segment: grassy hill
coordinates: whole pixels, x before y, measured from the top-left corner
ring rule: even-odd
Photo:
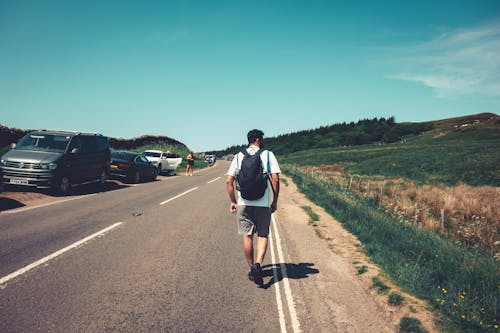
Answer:
[[[461,183],[477,186],[482,185],[500,186],[500,155],[498,147],[500,146],[500,118],[495,114],[485,113],[470,116],[418,123],[395,123],[394,118],[367,119],[356,122],[338,124],[274,137],[266,138],[266,146],[279,156],[281,162],[302,166],[337,165],[342,166],[348,173],[405,177],[423,183],[444,183],[450,185]],[[240,144],[215,153],[220,156],[235,153],[246,146]]]
[[[500,186],[500,123],[498,119],[489,121],[483,124],[477,124],[464,130],[453,129],[449,130],[435,129],[421,135],[407,138],[400,142],[388,144],[384,143],[346,147],[319,148],[299,151],[282,156],[282,161],[302,166],[311,165],[327,165],[336,164],[345,166],[347,172],[357,174],[403,177],[423,183],[444,183],[451,186],[460,183],[478,186],[483,185]]]
[[[266,146],[281,155],[289,154],[294,152],[319,148],[328,148],[342,146],[348,146],[368,144],[376,142],[396,142],[406,135],[416,135],[432,128],[432,123],[395,123],[394,117],[386,119],[382,118],[364,119],[357,122],[345,123],[341,123],[282,135],[275,137],[266,137]],[[242,149],[244,145],[230,147],[225,150],[216,152],[215,153],[221,156],[229,154],[233,154],[237,151]]]
[[[130,139],[116,138],[109,138],[110,145],[113,150],[123,150],[142,151],[148,149],[154,149],[168,151],[178,154],[184,157],[189,153],[189,149],[181,142],[166,136],[159,136],[146,135]],[[0,125],[0,154],[2,154],[10,148],[10,144],[18,142],[23,136],[32,131],[33,130],[23,130],[15,128],[11,128]]]
[[[334,137],[334,134],[311,131],[300,136],[289,135],[292,141],[281,142],[275,138],[265,142],[278,155],[283,171],[294,179],[303,193],[338,219],[342,224],[362,241],[365,251],[384,271],[391,280],[416,296],[429,301],[442,316],[442,331],[479,332],[498,332],[498,315],[500,308],[499,269],[500,247],[498,199],[500,195],[500,117],[493,114],[475,115],[415,124],[391,124],[380,140],[365,144],[344,145],[331,143],[326,147],[315,141]],[[366,121],[343,133],[354,133],[366,137]],[[308,148],[296,150],[293,141],[297,140],[299,146],[306,142],[312,142]],[[408,129],[417,129],[409,134]]]

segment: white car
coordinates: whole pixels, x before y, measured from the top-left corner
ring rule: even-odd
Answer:
[[[174,173],[177,168],[182,162],[182,158],[178,155],[165,152],[158,150],[147,150],[142,153],[143,157],[144,156],[151,162],[155,164],[158,168],[158,173],[161,174],[162,172],[169,173]]]
[[[215,163],[216,159],[216,156],[214,155],[205,155],[204,160],[207,163],[211,164]]]

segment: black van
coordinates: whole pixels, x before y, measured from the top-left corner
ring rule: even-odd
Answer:
[[[100,134],[62,131],[53,131],[44,130],[32,132],[26,135],[9,151],[1,157],[0,165],[3,170],[3,184],[8,185],[14,185],[29,186],[39,188],[49,188],[63,195],[68,194],[72,186],[95,182],[105,183],[109,175],[110,161],[110,150],[108,138]]]

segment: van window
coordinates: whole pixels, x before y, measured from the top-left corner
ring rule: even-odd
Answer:
[[[83,150],[83,144],[81,138],[82,137],[76,136],[72,138],[68,151],[70,152],[75,148],[79,150],[79,152],[82,152]]]
[[[47,151],[60,152],[64,151],[71,137],[65,135],[61,135],[40,133],[30,133],[25,136],[20,140],[16,146],[16,149],[27,150]]]
[[[104,151],[109,149],[109,145],[108,138],[106,137],[96,137],[98,142],[97,145],[98,152],[99,151]]]

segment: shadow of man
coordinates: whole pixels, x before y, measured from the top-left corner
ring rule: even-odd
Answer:
[[[262,273],[263,277],[272,277],[269,281],[261,286],[261,288],[267,289],[275,283],[281,281],[285,277],[292,279],[304,279],[309,277],[309,274],[318,274],[320,271],[312,266],[315,264],[311,263],[301,263],[297,264],[287,263],[277,263],[275,264],[266,265],[262,267]]]

